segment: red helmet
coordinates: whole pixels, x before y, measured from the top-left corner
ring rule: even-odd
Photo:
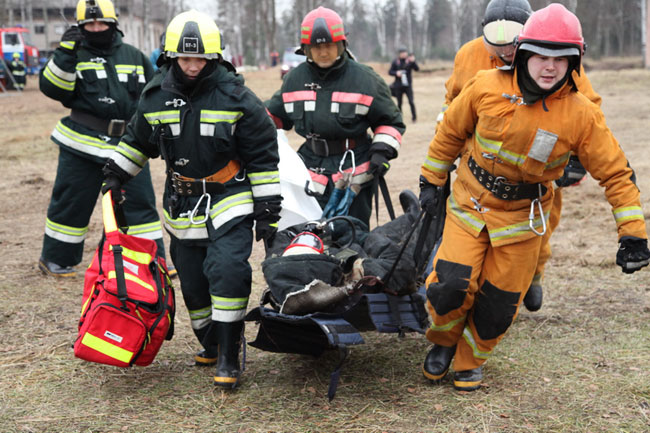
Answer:
[[[526,22],[519,35],[516,42],[516,49],[531,51],[538,54],[552,57],[567,56],[582,56],[585,46],[580,22],[578,18],[561,4],[553,3],[548,6],[533,13]]]
[[[345,41],[346,39],[342,18],[336,12],[330,9],[322,7],[318,7],[307,14],[304,18],[301,25],[301,44],[310,45],[332,42]]]

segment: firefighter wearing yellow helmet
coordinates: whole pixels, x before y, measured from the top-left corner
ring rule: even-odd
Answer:
[[[120,144],[105,166],[106,188],[117,191],[144,167],[148,159],[160,156],[166,161],[168,174],[163,201],[165,219],[164,224],[171,237],[170,255],[178,271],[185,303],[189,313],[192,328],[203,349],[193,357],[197,365],[216,365],[214,384],[228,389],[238,385],[241,371],[239,357],[246,310],[251,289],[251,268],[249,262],[252,247],[254,222],[257,240],[273,241],[281,206],[276,130],[262,103],[246,86],[231,64],[221,59],[221,39],[218,27],[208,15],[192,10],[177,15],[169,24],[165,34],[164,54],[158,60],[160,70],[144,90],[136,112]]]
[[[12,74],[16,89],[21,91],[25,89],[24,88],[26,83],[26,67],[25,63],[21,59],[21,54],[18,52],[14,52],[12,56],[12,60],[8,66],[11,73]]]
[[[97,0],[93,1],[81,0],[77,3],[76,12],[77,23],[80,25],[90,22],[94,20],[111,23],[118,23],[117,15],[113,3],[109,0]]]
[[[123,42],[113,3],[108,0],[80,0],[76,10],[77,25],[70,27],[64,34],[59,45],[41,72],[39,78],[40,89],[46,96],[59,101],[72,112],[59,121],[50,137],[60,148],[57,174],[48,209],[39,268],[48,275],[63,277],[76,275],[75,266],[82,261],[84,242],[89,229],[89,221],[103,181],[102,169],[108,157],[116,147],[128,121],[135,111],[140,93],[153,74],[153,69],[147,57],[136,48]],[[161,224],[155,205],[155,198],[148,165],[127,188],[124,206],[130,234],[156,240],[160,254],[164,255]]]

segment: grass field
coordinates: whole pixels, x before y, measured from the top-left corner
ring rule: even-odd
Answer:
[[[83,277],[62,281],[42,276],[37,268],[48,201],[55,176],[58,150],[48,136],[66,109],[39,93],[35,78],[30,77],[25,94],[0,98],[3,121],[0,125],[0,190],[2,194],[0,213],[0,432],[441,432],[464,433],[495,432],[650,432],[650,272],[647,268],[628,277],[614,264],[618,240],[611,212],[600,187],[591,178],[565,192],[563,219],[552,240],[554,254],[547,267],[544,307],[537,313],[522,312],[486,365],[484,386],[476,393],[457,393],[448,382],[435,387],[423,379],[419,368],[429,346],[424,337],[413,333],[402,339],[386,334],[364,333],[365,345],[355,346],[343,369],[336,399],[329,403],[326,396],[329,374],[337,359],[333,352],[318,358],[264,352],[249,347],[241,389],[226,393],[211,385],[212,370],[194,367],[191,358],[198,347],[191,332],[187,312],[178,293],[175,339],[165,343],[151,367],[122,369],[82,362],[74,357],[71,347],[75,337],[83,283]],[[588,73],[594,87],[603,97],[603,111],[637,174],[647,221],[650,216],[650,160],[648,156],[650,116],[650,70],[629,70],[593,70]],[[402,188],[417,189],[418,174],[443,97],[443,84],[450,71],[447,65],[429,64],[414,78],[419,123],[408,123],[401,153],[387,177],[395,203]],[[264,100],[280,86],[278,69],[245,73],[247,84]],[[252,258],[254,283],[249,309],[256,306],[264,284],[260,269],[262,250],[257,244]],[[81,270],[88,264],[101,232],[99,212],[94,213]],[[158,160],[152,162],[152,172],[158,193],[163,184],[164,164]],[[245,334],[252,341],[258,328],[250,323]],[[388,64],[372,66],[386,78]],[[293,146],[301,143],[293,132],[288,135]],[[379,215],[386,222],[386,211]]]

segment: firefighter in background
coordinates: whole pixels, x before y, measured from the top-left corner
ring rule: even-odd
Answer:
[[[480,71],[498,68],[503,69],[511,66],[514,55],[514,40],[532,12],[531,7],[527,0],[491,0],[487,5],[482,23],[484,35],[464,44],[456,54],[453,72],[445,85],[446,89],[445,102],[438,118],[439,125],[449,104],[457,97],[464,85]],[[565,174],[553,184],[556,191],[546,234],[543,240],[537,269],[523,301],[528,311],[536,311],[541,308],[543,296],[542,283],[544,267],[551,255],[550,236],[559,224],[562,206],[562,193],[561,188],[577,184],[585,177],[586,171],[576,156],[572,154],[565,168]],[[594,91],[590,82],[585,74],[584,68],[580,64],[580,69],[573,72],[572,78],[579,91],[597,105],[601,105],[601,97]],[[467,139],[469,147],[475,138],[471,137]]]
[[[618,143],[607,127],[602,110],[576,89],[572,72],[579,69],[584,46],[579,19],[562,5],[555,3],[532,14],[518,36],[512,71],[494,69],[476,75],[450,105],[430,146],[420,177],[420,199],[424,209],[432,213],[443,198],[443,187],[450,167],[465,144],[466,136],[474,135],[475,142],[461,159],[456,180],[447,203],[447,213],[441,245],[434,259],[433,270],[426,280],[428,309],[433,320],[425,335],[434,345],[424,361],[423,372],[426,378],[436,381],[444,377],[453,359],[455,389],[470,391],[480,388],[483,365],[516,317],[526,288],[533,277],[554,194],[552,182],[561,177],[570,152],[574,153],[589,172],[604,188],[616,222],[619,241],[616,263],[628,274],[648,265],[647,233],[634,173]]]
[[[14,79],[16,89],[20,91],[24,90],[26,83],[26,67],[25,63],[21,60],[21,56],[19,52],[14,52],[12,61],[10,62],[8,66]]]
[[[103,178],[102,167],[117,145],[128,121],[134,113],[140,93],[153,74],[151,64],[144,54],[132,46],[124,43],[113,4],[108,0],[87,1],[81,0],[77,4],[76,15],[78,26],[72,26],[64,34],[60,44],[41,72],[39,78],[40,89],[46,96],[59,101],[71,110],[70,115],[61,119],[50,137],[60,148],[57,172],[48,210],[42,250],[39,267],[45,274],[61,277],[75,276],[75,267],[82,259],[84,241],[88,231],[89,221],[102,185]],[[131,235],[156,240],[160,256],[164,256],[161,224],[155,205],[155,198],[148,165],[125,190],[129,200],[123,204]]]
[[[165,227],[171,237],[170,253],[179,275],[184,300],[190,315],[192,328],[203,348],[194,358],[198,365],[217,365],[213,383],[226,388],[234,388],[239,383],[240,373],[239,353],[252,280],[249,258],[252,248],[254,220],[257,240],[270,241],[277,230],[281,203],[278,163],[277,132],[262,102],[248,89],[231,64],[223,60],[220,33],[214,21],[204,14],[193,10],[177,15],[168,25],[160,70],[143,91],[136,113],[127,127],[127,131],[104,169],[107,177],[105,190],[119,191],[124,183],[129,182],[142,170],[148,159],[162,156],[168,168],[163,201]]]
[[[342,20],[336,12],[328,8],[320,7],[306,14],[301,25],[301,50],[308,60],[290,71],[283,81],[281,89],[273,95],[266,105],[277,127],[287,130],[292,128],[307,140],[297,150],[311,174],[312,187],[318,195],[318,200],[322,207],[326,205],[334,189],[332,176],[340,176],[339,169],[352,170],[351,186],[360,190],[349,207],[349,214],[368,224],[372,208],[373,176],[383,176],[390,167],[389,160],[397,157],[405,127],[400,111],[392,100],[388,86],[372,69],[355,61],[347,48],[347,42]],[[368,136],[368,128],[372,129],[374,136]]]

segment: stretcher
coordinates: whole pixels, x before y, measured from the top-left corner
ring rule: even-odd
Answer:
[[[349,355],[351,347],[365,343],[362,332],[392,333],[401,336],[408,332],[424,333],[429,324],[429,316],[425,307],[426,296],[422,277],[427,274],[427,270],[420,270],[421,278],[416,278],[420,286],[404,291],[399,285],[405,280],[397,276],[390,278],[389,287],[378,288],[373,285],[382,279],[366,276],[356,283],[356,287],[347,285],[347,296],[340,296],[331,308],[299,314],[288,314],[282,310],[291,295],[303,293],[308,287],[295,291],[279,301],[283,295],[268,289],[263,294],[259,305],[248,313],[245,320],[259,324],[255,340],[248,343],[252,347],[269,352],[302,354],[319,357],[327,351],[337,351],[339,359],[330,376],[330,382],[327,395],[330,400],[334,398],[342,367]],[[424,220],[422,211],[419,215],[404,215],[395,220],[395,224],[408,225],[407,230],[397,230],[400,241],[383,251],[388,251],[391,259],[395,258],[394,248],[399,248],[401,254],[396,259],[407,264],[399,269],[400,275],[413,274],[418,267],[413,256],[418,236],[409,239],[414,232],[420,234]],[[428,239],[421,254],[425,263],[431,262],[436,236],[422,231]],[[275,257],[264,261],[263,268],[268,284],[273,262],[283,258]],[[382,261],[384,268],[368,265],[369,269],[386,269],[386,263],[393,272],[395,260]],[[288,262],[278,262],[278,268],[284,269]],[[290,268],[286,273],[290,279],[293,274]],[[363,245],[369,244],[370,234]],[[328,290],[335,289],[325,284]],[[324,272],[325,277],[332,272]],[[399,218],[405,218],[400,224]],[[386,281],[386,272],[382,276]]]

